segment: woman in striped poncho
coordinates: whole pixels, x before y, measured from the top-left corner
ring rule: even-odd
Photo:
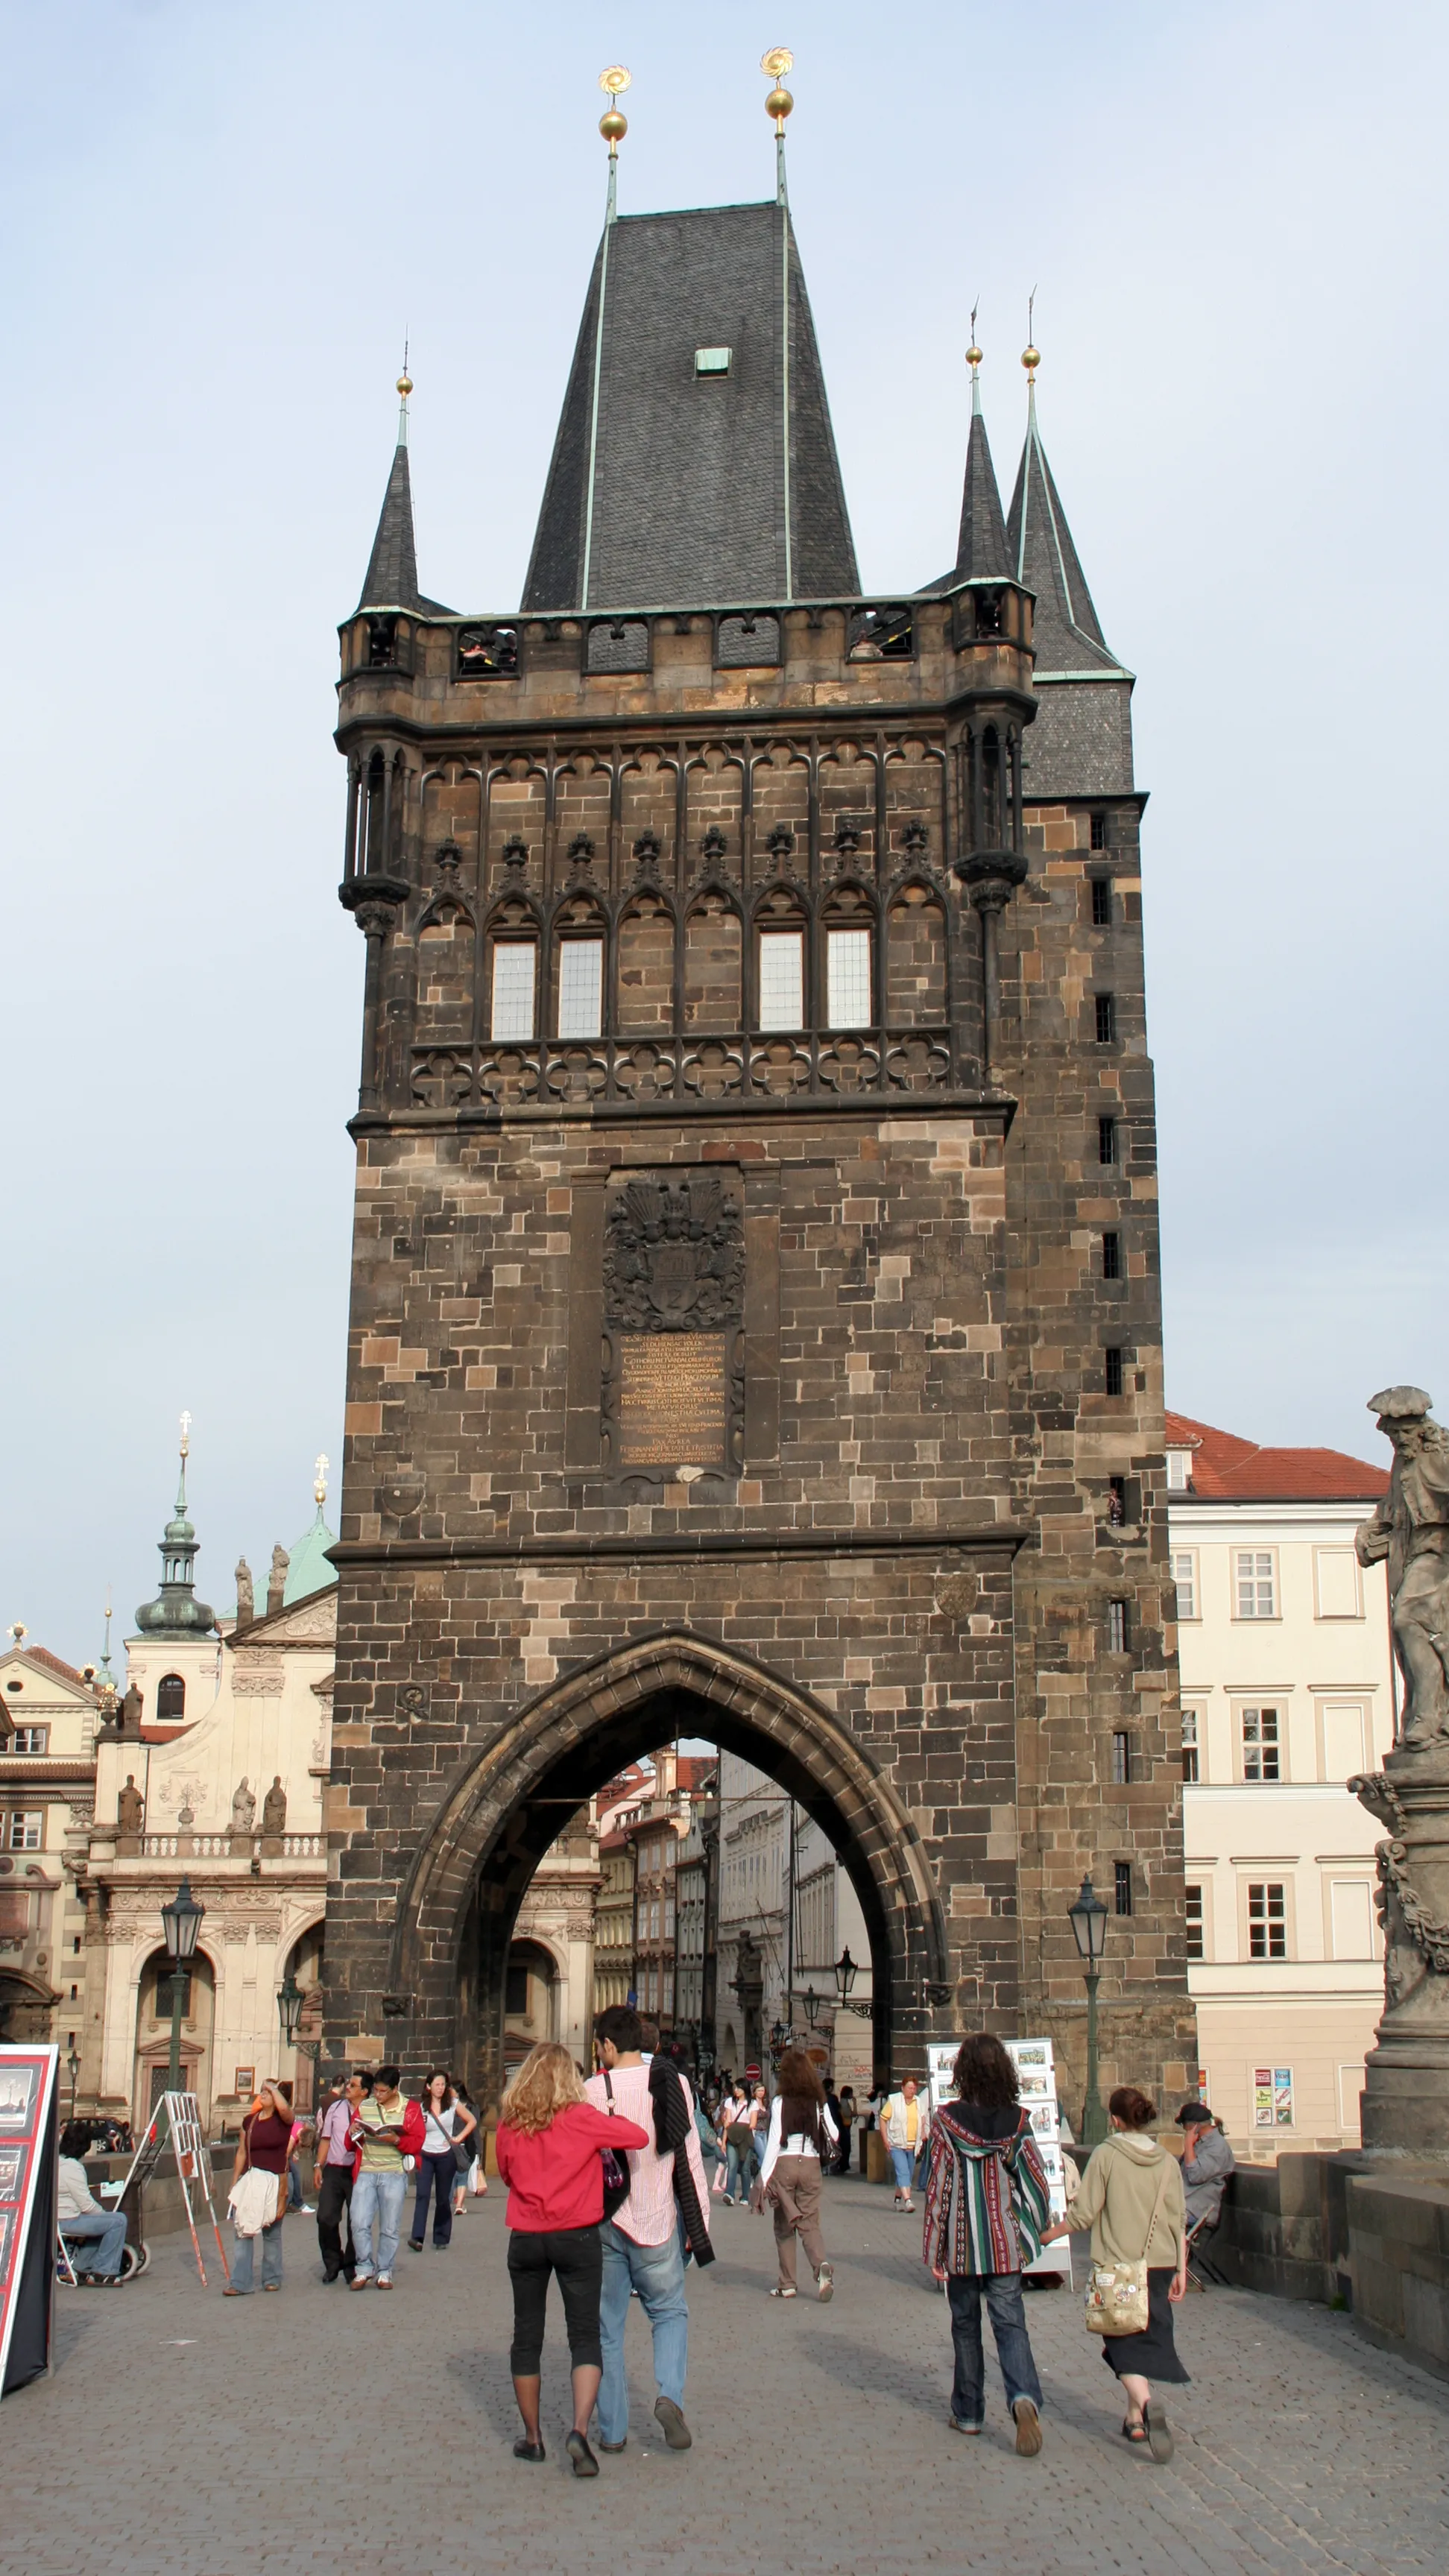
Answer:
[[[1032,2457],[1041,2450],[1041,2392],[1024,2318],[1021,2273],[1037,2256],[1050,2213],[1049,2187],[1025,2111],[1019,2106],[1016,2068],[1001,2042],[987,2033],[963,2040],[953,2071],[954,2100],[942,2106],[931,2127],[925,2203],[924,2258],[949,2293],[955,2361],[950,2423],[961,2434],[980,2435],[984,2416],[984,2370],[980,2306],[985,2294],[1019,2454]]]

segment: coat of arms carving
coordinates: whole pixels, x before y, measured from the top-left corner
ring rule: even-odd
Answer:
[[[742,1321],[744,1282],[743,1211],[739,1193],[713,1174],[689,1174],[631,1180],[616,1193],[609,1208],[604,1255],[605,1314],[609,1324],[632,1332],[711,1331]]]

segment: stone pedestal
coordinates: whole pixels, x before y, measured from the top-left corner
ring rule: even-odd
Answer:
[[[1348,1785],[1389,1831],[1377,1848],[1379,1915],[1384,1929],[1386,2002],[1375,2048],[1366,2062],[1362,2147],[1369,2157],[1441,2161],[1449,2168],[1449,1739],[1402,1746],[1387,1758],[1383,1773],[1357,1777]]]

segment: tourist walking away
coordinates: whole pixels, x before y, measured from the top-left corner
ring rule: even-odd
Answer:
[[[956,2098],[939,2108],[931,2125],[924,2197],[923,2250],[925,2260],[948,2293],[954,2354],[950,2423],[961,2434],[980,2436],[985,2413],[981,2302],[986,2301],[1019,2456],[1032,2457],[1040,2453],[1042,2395],[1024,2315],[1022,2273],[1037,2257],[1050,2214],[1050,2185],[1018,2094],[1017,2069],[1001,2041],[987,2033],[965,2038],[955,2060],[952,2082]]]
[[[1184,2188],[1186,2224],[1189,2229],[1204,2221],[1209,2230],[1216,2228],[1220,2218],[1226,2183],[1236,2169],[1232,2150],[1207,2105],[1198,2099],[1183,2105],[1176,2114],[1176,2122],[1183,2130],[1182,2180]]]
[[[741,2085],[735,2083],[729,2089],[721,2106],[717,2128],[726,2145],[724,2197],[727,2206],[747,2198],[753,2157],[753,2121],[749,2099]]]
[[[601,2315],[603,2374],[598,2401],[600,2447],[622,2452],[628,2435],[628,2392],[624,2358],[624,2332],[631,2296],[636,2291],[650,2325],[657,2396],[654,2411],[670,2450],[687,2450],[693,2440],[682,2410],[687,2368],[688,2318],[679,2213],[684,2214],[696,2262],[709,2259],[703,2166],[688,2083],[670,2066],[644,2067],[639,2016],[628,2006],[610,2006],[597,2017],[594,2034],[601,2067],[585,2088],[594,2107],[647,2129],[645,2145],[629,2151],[629,2193],[601,2229],[603,2268]],[[661,2129],[672,2142],[660,2147]]]
[[[253,2291],[256,2244],[261,2243],[261,2289],[273,2293],[282,2287],[282,2229],[286,2206],[286,2173],[291,2153],[293,2110],[290,2084],[269,2078],[258,2090],[256,2106],[244,2117],[237,2145],[229,2203],[235,2239],[231,2275],[224,2297],[248,2296]]]
[[[779,2064],[762,2165],[763,2196],[772,2213],[778,2276],[770,2295],[779,2301],[797,2297],[796,2238],[802,2243],[823,2303],[833,2296],[833,2267],[826,2256],[819,2219],[824,2163],[838,2142],[838,2129],[819,2076],[803,2049],[786,2049]]]
[[[510,2190],[504,2218],[509,2232],[508,2265],[515,2309],[510,2365],[523,2431],[513,2456],[537,2464],[546,2458],[540,2423],[541,2361],[549,2278],[556,2275],[562,2296],[572,2375],[573,2425],[565,2443],[576,2477],[599,2474],[587,2433],[601,2378],[600,2302],[604,2200],[603,2151],[647,2147],[650,2132],[636,2120],[605,2117],[587,2098],[578,2069],[566,2048],[548,2042],[531,2049],[504,2095],[495,2140],[498,2171]]]
[[[880,2120],[881,2132],[891,2158],[896,2184],[893,2207],[908,2213],[915,2208],[911,2195],[916,2169],[929,2132],[929,2111],[914,2078],[906,2077],[898,2090],[892,2091],[882,2105]]]
[[[349,2215],[353,2186],[354,2151],[349,2141],[350,2128],[363,2099],[363,2079],[356,2074],[344,2079],[333,2079],[332,2097],[317,2123],[314,2180],[318,2240],[322,2257],[324,2281],[331,2283],[343,2274],[350,2284],[355,2270]]]
[[[477,2120],[460,2106],[447,2069],[432,2069],[426,2079],[420,2104],[424,2125],[423,2145],[417,2157],[415,2206],[409,2243],[412,2250],[423,2251],[430,2201],[433,2206],[432,2243],[440,2251],[450,2245],[456,2188],[459,2178],[458,2149],[472,2133]]]
[[[748,2118],[751,2130],[751,2169],[747,2176],[747,2195],[752,2197],[755,2187],[760,2184],[763,2160],[768,2132],[770,2107],[768,2092],[762,2079],[752,2083]]]
[[[1043,2243],[1090,2227],[1093,2276],[1088,2292],[1088,2321],[1103,2314],[1103,2359],[1121,2381],[1128,2408],[1121,2432],[1132,2443],[1148,2447],[1154,2460],[1164,2463],[1172,2458],[1173,2437],[1161,2402],[1152,2400],[1151,2381],[1186,2384],[1189,2376],[1175,2352],[1172,2309],[1186,2293],[1185,2204],[1179,2160],[1148,2133],[1157,2106],[1136,2087],[1121,2087],[1109,2096],[1110,2138],[1094,2151],[1066,2215],[1043,2232]],[[1146,2320],[1138,2331],[1111,2331],[1110,2307],[1122,2303],[1124,2290]]]
[[[466,2140],[466,2149],[459,2145],[456,2158],[458,2168],[454,2197],[454,2218],[466,2214],[469,2196],[487,2196],[488,2186],[482,2166],[486,2143],[477,2102],[463,2083],[455,2079],[454,2089],[457,2102],[472,2118],[474,2125]]]
[[[848,2176],[851,2171],[852,2147],[857,2114],[856,2100],[853,2088],[848,2084],[841,2087],[839,2097],[838,2123],[840,2131],[839,2149],[832,2169],[837,2175]]]
[[[363,2095],[348,2131],[354,2152],[354,2178],[350,2209],[355,2267],[350,2289],[363,2291],[375,2278],[377,2289],[391,2291],[408,2181],[403,2159],[422,2152],[425,2131],[421,2105],[402,2096],[397,2065],[384,2065],[362,2080]]]
[[[59,2141],[57,2223],[79,2281],[88,2285],[112,2285],[119,2280],[122,2255],[128,2233],[125,2214],[96,2200],[87,2183],[83,2161],[91,2141],[88,2126],[75,2121],[64,2128]]]

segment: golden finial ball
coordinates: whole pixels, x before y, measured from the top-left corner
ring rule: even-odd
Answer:
[[[413,380],[405,370],[396,381],[396,389],[401,397],[405,400],[409,397],[413,389]]]
[[[628,130],[627,119],[618,109],[610,109],[599,121],[600,135],[613,147],[624,138]]]
[[[777,86],[769,95],[765,102],[766,113],[780,125],[792,112],[794,103],[792,95],[782,86]]]
[[[1021,362],[1023,366],[1029,373],[1033,372],[1040,363],[1040,353],[1030,342],[1022,354]]]
[[[974,340],[965,354],[966,363],[973,368],[979,367],[983,359],[983,352]]]

